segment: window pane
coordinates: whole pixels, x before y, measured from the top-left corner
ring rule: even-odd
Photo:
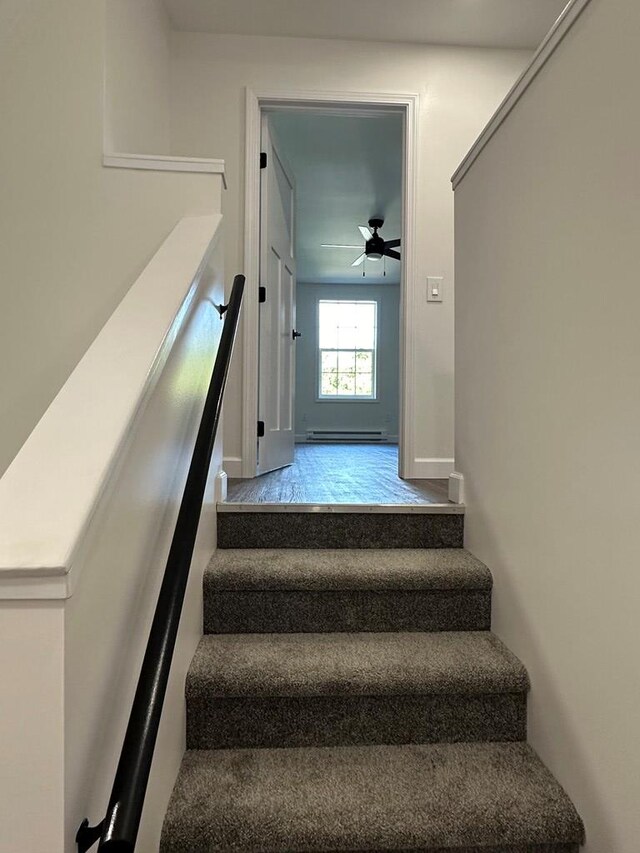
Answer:
[[[368,396],[372,396],[372,374],[370,373],[362,374],[364,373],[358,373],[356,379],[356,395]]]
[[[375,335],[376,331],[375,322],[375,317],[371,317],[369,322],[359,324],[354,337],[354,347],[361,349],[373,349],[375,345]]]
[[[338,394],[341,396],[355,396],[355,373],[340,373],[338,376]]]
[[[320,301],[319,306],[319,345],[321,349],[332,349],[338,347],[338,334],[340,307],[338,303],[334,302]]]
[[[338,376],[337,371],[330,371],[321,373],[321,395],[336,395],[338,390]]]
[[[373,367],[373,354],[371,351],[367,352],[360,351],[355,354],[356,369],[358,373],[365,372],[372,373]]]
[[[334,351],[323,351],[321,354],[321,371],[324,372],[337,370],[338,364],[338,353]]]
[[[342,349],[356,349],[357,328],[351,325],[341,324],[338,328],[338,347]]]
[[[354,374],[356,363],[356,353],[352,351],[350,352],[341,351],[338,356],[338,368],[341,373],[349,372]]]
[[[319,328],[320,366],[319,386],[321,397],[359,397],[375,398],[374,376],[377,310],[377,303],[366,300],[319,300],[318,310]]]

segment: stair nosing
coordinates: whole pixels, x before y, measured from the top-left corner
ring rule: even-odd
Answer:
[[[368,697],[521,695],[529,692],[530,682],[525,666],[491,631],[470,631],[466,632],[359,632],[353,635],[345,633],[271,634],[208,634],[201,639],[187,676],[185,689],[188,702],[205,696],[211,700],[242,699],[262,700],[331,698],[350,699]],[[423,652],[431,646],[442,654],[442,644],[437,650],[436,643],[444,643],[454,650],[457,639],[464,646],[472,647],[476,639],[484,656],[490,657],[495,654],[496,666],[503,666],[503,672],[491,672],[484,659],[477,674],[467,670],[466,674],[452,667],[454,675],[450,682],[443,681],[437,671],[408,674],[407,681],[385,685],[383,667],[359,684],[349,678],[348,667],[330,678],[319,672],[310,672],[306,681],[297,680],[284,667],[275,673],[271,670],[263,683],[256,682],[256,673],[261,674],[257,666],[249,665],[243,672],[241,663],[236,668],[237,684],[230,686],[236,662],[231,660],[222,676],[215,669],[215,659],[210,650],[227,649],[233,655],[233,643],[246,648],[252,643],[265,647],[275,638],[281,649],[293,645],[297,638],[310,648],[316,641],[326,647],[331,638],[345,638],[351,636],[362,638],[362,649],[379,641],[382,646],[392,644],[394,638],[410,638],[411,643],[420,638],[424,644]],[[413,689],[410,681],[411,676],[418,678]],[[358,649],[352,647],[352,653],[357,660]],[[460,672],[460,678],[456,680],[456,672]]]
[[[205,571],[205,586],[219,591],[232,592],[339,592],[451,592],[492,591],[493,581],[490,569],[465,549],[447,548],[429,549],[403,548],[395,549],[280,549],[276,548],[244,549],[233,548],[216,551]],[[421,582],[403,573],[398,565],[389,568],[388,563],[399,555],[406,558],[408,565],[419,556],[424,563],[413,570],[418,575],[422,572]],[[353,575],[354,567],[363,564],[370,566],[377,559],[381,561],[380,580],[370,570],[359,583]],[[340,583],[340,573],[325,573],[326,562],[333,557],[342,564],[347,564],[346,580]],[[285,566],[280,576],[273,569],[273,562],[276,556],[288,561],[299,560],[300,564]],[[302,572],[300,562],[320,563],[319,580],[311,574]],[[438,566],[438,559],[452,562],[449,567]],[[455,579],[446,578],[447,571],[459,573]],[[260,570],[271,576],[267,579],[260,579]],[[247,566],[257,567],[253,573],[247,571]],[[439,582],[434,582],[439,573]]]
[[[316,800],[310,818],[306,813],[292,826],[286,824],[286,838],[301,843],[313,834],[314,820],[325,834],[324,843],[343,841],[344,825],[329,820],[343,804],[330,791],[342,791],[336,784],[355,763],[361,775],[353,777],[353,795],[347,794],[347,803],[365,786],[367,795],[357,823],[349,828],[349,838],[343,846],[308,849],[452,849],[478,846],[581,844],[584,840],[584,826],[569,797],[529,744],[495,742],[478,744],[461,743],[451,744],[257,748],[243,748],[187,751],[168,814],[163,833],[173,833],[170,843],[183,832],[191,832],[189,809],[198,816],[199,831],[223,812],[225,831],[231,833],[223,843],[233,842],[257,793],[270,785],[269,776],[273,776],[277,788],[270,793],[278,804],[284,798],[306,797],[308,791],[323,789],[334,776],[327,799]],[[466,793],[467,803],[476,783],[483,793],[484,809],[456,810],[456,820],[449,818],[450,799],[434,796],[431,791],[448,790],[450,767],[461,780],[471,778],[471,789]],[[283,850],[283,830],[277,825],[250,824],[251,844],[271,844],[268,849]],[[366,847],[356,846],[373,832],[368,816],[394,846]],[[412,791],[416,809],[408,802],[387,803],[387,792],[397,788]],[[220,795],[230,800],[227,806],[211,795],[213,782],[225,786]],[[409,810],[414,824],[408,826],[398,809]],[[202,810],[205,797],[213,806],[209,817]],[[494,820],[506,806],[509,822]],[[512,784],[504,788],[500,785],[505,771]],[[219,829],[214,829],[216,846],[223,842]],[[394,823],[388,825],[386,815],[388,807]],[[422,844],[407,844],[416,836]]]

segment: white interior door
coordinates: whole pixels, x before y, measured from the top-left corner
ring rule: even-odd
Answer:
[[[259,390],[258,411],[264,434],[258,438],[258,475],[290,464],[294,461],[295,309],[296,268],[294,254],[294,231],[295,185],[292,173],[275,145],[267,114],[262,115],[261,150],[266,157],[266,165],[261,171],[260,270],[260,285],[265,289],[266,299],[260,304],[259,341]]]

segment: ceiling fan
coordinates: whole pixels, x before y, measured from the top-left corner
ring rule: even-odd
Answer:
[[[385,241],[378,233],[384,224],[384,220],[380,218],[371,218],[368,222],[369,227],[359,226],[358,227],[365,241],[364,251],[352,264],[353,267],[358,266],[368,259],[377,261],[386,256],[397,260],[401,260],[401,254],[395,248],[401,246],[401,238]],[[344,248],[355,249],[362,248],[358,245],[322,244],[322,248]]]

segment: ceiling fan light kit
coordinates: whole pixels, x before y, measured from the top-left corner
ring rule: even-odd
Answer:
[[[401,245],[401,238],[386,241],[377,233],[384,226],[384,220],[378,217],[374,217],[368,220],[368,228],[364,226],[358,226],[361,234],[365,241],[364,252],[350,265],[354,267],[363,264],[365,260],[378,261],[384,258],[389,257],[401,261],[401,253],[394,250]],[[341,244],[322,244],[322,248],[358,248],[360,247]]]

